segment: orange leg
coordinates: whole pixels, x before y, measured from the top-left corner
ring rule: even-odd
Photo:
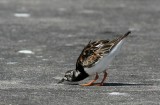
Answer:
[[[85,84],[81,84],[81,86],[92,86],[95,81],[99,78],[98,73],[96,73],[96,75],[94,79],[94,80],[91,81]]]
[[[104,76],[101,82],[102,83],[95,84],[95,86],[103,86],[104,81],[105,81],[107,76],[107,72],[105,70],[104,72]]]

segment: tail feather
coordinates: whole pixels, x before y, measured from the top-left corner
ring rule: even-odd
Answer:
[[[117,39],[121,40],[126,37],[132,32],[130,31],[129,31],[123,35],[123,36]]]
[[[129,31],[122,36],[114,40],[113,40],[109,42],[113,44],[112,48],[114,48],[120,41],[128,36],[131,32],[132,31]]]
[[[122,36],[118,38],[111,41],[109,42],[111,43],[115,43],[115,44],[119,42],[126,37],[132,32],[130,31],[129,31]]]

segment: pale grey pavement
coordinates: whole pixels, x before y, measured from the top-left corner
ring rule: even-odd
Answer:
[[[160,0],[0,0],[0,105],[159,105],[160,103]],[[67,70],[74,69],[76,60],[82,49],[90,40],[103,39],[110,39],[115,38],[129,30],[132,30],[132,34],[128,38],[122,49],[121,53],[116,58],[111,65],[108,71],[109,75],[105,85],[101,87],[82,87],[78,85],[57,85],[57,83]],[[82,81],[84,83],[92,78]]]

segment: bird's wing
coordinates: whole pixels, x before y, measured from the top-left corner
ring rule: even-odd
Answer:
[[[109,40],[98,40],[100,41],[89,42],[88,45],[84,48],[79,57],[77,60],[77,64],[80,64],[84,67],[90,68],[91,67],[99,61],[99,59],[100,59],[105,55],[109,53],[112,48],[113,44],[114,45],[113,43],[109,43]]]
[[[103,59],[103,56],[108,54],[121,40],[128,36],[131,32],[129,30],[127,33],[120,37],[111,41],[107,40],[101,40],[92,42],[90,41],[87,46],[85,46],[77,60],[76,67],[78,67],[80,65],[84,67],[90,68],[91,67],[97,63],[102,57]]]

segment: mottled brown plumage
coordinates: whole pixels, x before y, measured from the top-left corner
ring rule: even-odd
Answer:
[[[110,51],[111,46],[114,46],[111,44],[109,44],[109,40],[98,40],[100,41],[89,42],[88,44],[83,50],[78,59],[77,63],[79,63],[84,67],[92,67],[99,59]]]
[[[128,35],[129,35],[130,31],[128,32],[124,35],[123,36],[116,39],[110,41],[108,40],[100,40],[92,42],[91,41],[88,43],[89,44],[85,46],[80,55],[78,59],[77,60],[77,67],[79,64],[82,65],[84,67],[90,68],[91,67],[97,63],[102,57],[103,59],[103,56],[107,54],[116,46],[118,42],[122,40],[122,39]]]

